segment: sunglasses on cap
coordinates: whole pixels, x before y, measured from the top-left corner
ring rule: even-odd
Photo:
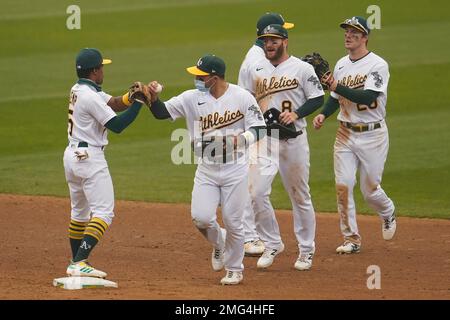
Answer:
[[[342,27],[350,26],[353,27],[367,35],[370,33],[370,29],[365,25],[360,22],[357,17],[353,17],[349,19],[347,19],[341,24],[341,28]]]

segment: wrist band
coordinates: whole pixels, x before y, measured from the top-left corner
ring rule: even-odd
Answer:
[[[129,94],[128,92],[122,96],[122,101],[126,106],[130,106],[132,103],[129,99]]]

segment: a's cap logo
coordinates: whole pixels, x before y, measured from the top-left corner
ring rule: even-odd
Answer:
[[[197,63],[197,66],[201,66],[203,61],[202,60],[201,58],[200,58]]]

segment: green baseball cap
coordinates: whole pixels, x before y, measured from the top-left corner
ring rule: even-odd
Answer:
[[[271,24],[262,30],[261,35],[257,38],[260,39],[266,37],[273,37],[287,39],[288,37],[288,33],[286,29],[281,25],[277,24]]]
[[[211,54],[207,54],[199,59],[196,65],[185,69],[191,74],[199,76],[214,75],[224,76],[226,68],[225,63],[222,59],[216,56]]]
[[[358,16],[354,16],[354,17],[347,19],[343,22],[340,25],[341,28],[352,27],[362,32],[367,35],[371,32],[366,19],[362,17]]]
[[[100,51],[94,48],[85,48],[81,50],[80,51],[76,58],[76,70],[90,69],[103,65],[109,64],[113,62],[109,59],[103,59],[102,55],[101,55]]]
[[[257,36],[261,35],[263,30],[269,25],[273,24],[277,24],[282,26],[286,29],[290,29],[294,27],[294,23],[285,22],[285,21],[281,14],[277,13],[268,12],[261,16],[257,22],[256,29],[257,27]]]

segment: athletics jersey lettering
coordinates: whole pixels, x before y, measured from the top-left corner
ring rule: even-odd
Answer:
[[[349,75],[344,77],[340,80],[338,80],[338,84],[351,88],[358,88],[363,87],[366,81],[368,76],[366,75],[357,74],[356,76]]]
[[[258,81],[256,85],[256,96],[257,100],[270,94],[282,91],[294,89],[298,88],[299,84],[298,80],[294,78],[295,79],[290,79],[283,76],[277,80],[277,77],[271,77],[270,80],[266,78],[261,81]]]
[[[199,120],[201,123],[203,133],[212,129],[217,129],[225,127],[238,121],[242,119],[244,115],[239,109],[235,112],[226,111],[222,117],[219,112],[215,112],[206,116],[200,116]]]

